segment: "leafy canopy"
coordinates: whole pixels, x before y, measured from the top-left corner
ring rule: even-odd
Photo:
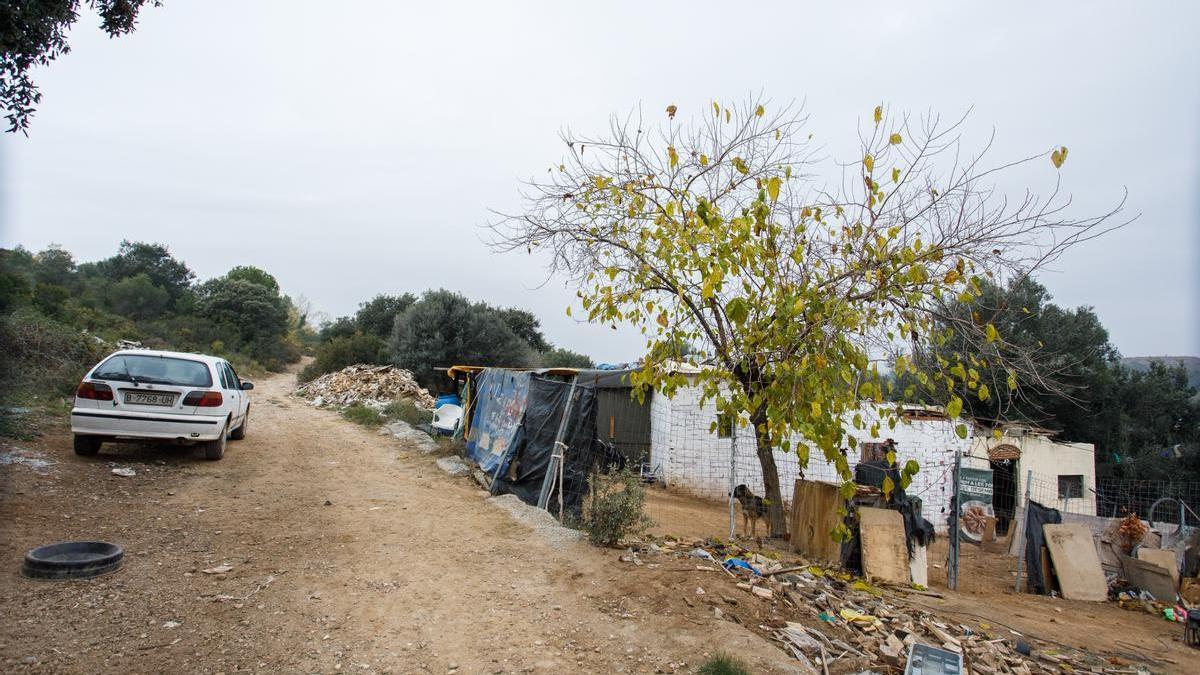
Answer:
[[[898,373],[911,373],[921,388],[945,401],[949,415],[959,417],[966,396],[985,401],[992,395],[979,372],[983,347],[1004,341],[995,325],[967,322],[948,327],[936,323],[936,310],[948,297],[970,304],[993,275],[1031,269],[1092,232],[1105,217],[1078,221],[1056,219],[1059,203],[1032,198],[1016,205],[991,203],[990,192],[975,187],[983,171],[977,161],[942,167],[933,160],[955,146],[953,132],[933,116],[913,125],[905,115],[894,119],[878,107],[862,134],[864,147],[836,191],[817,184],[807,172],[812,156],[802,114],[787,107],[769,114],[764,103],[752,100],[747,106],[724,106],[717,102],[686,127],[675,120],[676,106],[665,125],[656,129],[635,116],[614,120],[605,137],[565,136],[569,155],[543,178],[526,183],[526,209],[493,225],[501,250],[549,250],[554,271],[565,272],[579,283],[578,307],[588,321],[636,326],[645,336],[648,356],[634,383],[670,394],[688,380],[668,363],[685,359],[679,345],[696,344],[707,357],[695,381],[720,412],[754,427],[765,476],[773,469],[770,447],[796,451],[803,467],[815,447],[850,485],[851,469],[843,449],[898,423],[899,409],[881,404],[879,420],[869,423],[857,413],[861,401],[885,402],[887,382],[877,365],[889,351]],[[968,342],[962,358],[915,359],[912,355],[955,337]],[[1020,373],[1008,349],[996,349],[988,365],[1012,374],[1011,387]],[[911,460],[902,467],[905,484],[919,467]],[[1046,234],[1060,235],[1039,246]]]

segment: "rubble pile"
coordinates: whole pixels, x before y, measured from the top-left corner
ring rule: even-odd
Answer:
[[[341,407],[359,404],[381,409],[393,401],[407,399],[419,407],[431,410],[435,404],[434,398],[418,384],[410,372],[390,365],[376,366],[356,364],[335,372],[325,374],[297,388],[294,393],[316,406],[331,405]]]
[[[769,611],[769,620],[754,619],[761,631],[807,667],[810,672],[858,672],[867,668],[890,673],[904,670],[911,646],[920,643],[962,655],[965,672],[984,674],[1016,673],[1021,674],[1075,672],[1106,673],[1136,673],[1146,669],[1134,656],[1100,655],[1026,635],[979,617],[951,619],[939,615],[939,609],[920,607],[922,596],[943,597],[920,588],[873,585],[844,571],[822,567],[802,560],[786,563],[718,541],[669,540],[633,547],[620,557],[621,562],[657,567],[662,563],[651,559],[663,556],[689,560],[699,570],[721,569],[747,597],[742,603],[762,602]],[[697,589],[696,594],[713,606],[714,615],[724,618],[739,601],[718,592]]]

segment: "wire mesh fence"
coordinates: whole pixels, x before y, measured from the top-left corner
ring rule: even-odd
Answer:
[[[1109,517],[1121,517],[1132,513],[1149,522],[1200,527],[1200,518],[1196,515],[1200,510],[1200,482],[1122,479],[1112,478],[1097,479],[1097,515]],[[1184,504],[1188,508],[1181,508],[1180,503]]]

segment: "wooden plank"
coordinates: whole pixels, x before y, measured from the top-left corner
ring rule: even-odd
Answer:
[[[1123,578],[1132,585],[1148,592],[1156,599],[1165,602],[1174,603],[1176,599],[1176,588],[1175,583],[1168,571],[1160,566],[1153,563],[1126,556],[1122,558],[1123,568]]]
[[[1138,549],[1137,554],[1137,559],[1160,566],[1167,570],[1170,574],[1177,588],[1180,581],[1180,576],[1178,562],[1176,556],[1175,551],[1168,549],[1162,549],[1150,548],[1143,546]]]
[[[830,533],[840,520],[836,510],[842,502],[837,485],[799,479],[795,483],[792,509],[790,542],[795,551],[813,560],[828,561],[838,561],[840,557],[840,544],[831,538]]]
[[[903,517],[898,511],[877,508],[861,507],[858,510],[860,526],[863,572],[865,576],[901,584],[911,583]]]
[[[1086,525],[1074,523],[1068,524],[1043,524],[1045,539],[1063,597],[1069,599],[1102,602],[1107,600],[1107,584],[1096,550],[1091,531]]]

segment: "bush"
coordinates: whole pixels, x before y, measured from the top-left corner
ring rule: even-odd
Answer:
[[[697,675],[750,675],[750,672],[744,662],[732,656],[722,653],[717,653],[703,662],[697,671]]]
[[[388,420],[400,420],[418,429],[423,425],[430,424],[432,417],[431,413],[418,407],[406,398],[392,402],[382,410],[382,415]]]
[[[359,404],[355,404],[346,408],[342,412],[343,417],[354,423],[373,428],[380,426],[383,422],[383,418],[379,410]]]
[[[653,521],[644,513],[645,491],[638,476],[627,468],[616,474],[595,476],[592,482],[592,498],[584,513],[583,528],[594,545],[609,547],[616,546],[624,537],[639,535],[653,525]]]
[[[72,395],[83,374],[108,351],[105,347],[72,327],[47,318],[31,308],[27,307],[0,318],[0,360],[0,380],[6,384],[0,390],[0,407],[37,405],[41,407],[55,404]],[[0,434],[22,436],[20,427],[32,416],[18,415],[0,420]]]
[[[335,337],[318,345],[314,360],[303,369],[298,376],[298,381],[303,384],[326,373],[338,371],[348,366],[361,363],[370,364],[386,364],[384,340],[374,335],[356,333],[346,337]]]

